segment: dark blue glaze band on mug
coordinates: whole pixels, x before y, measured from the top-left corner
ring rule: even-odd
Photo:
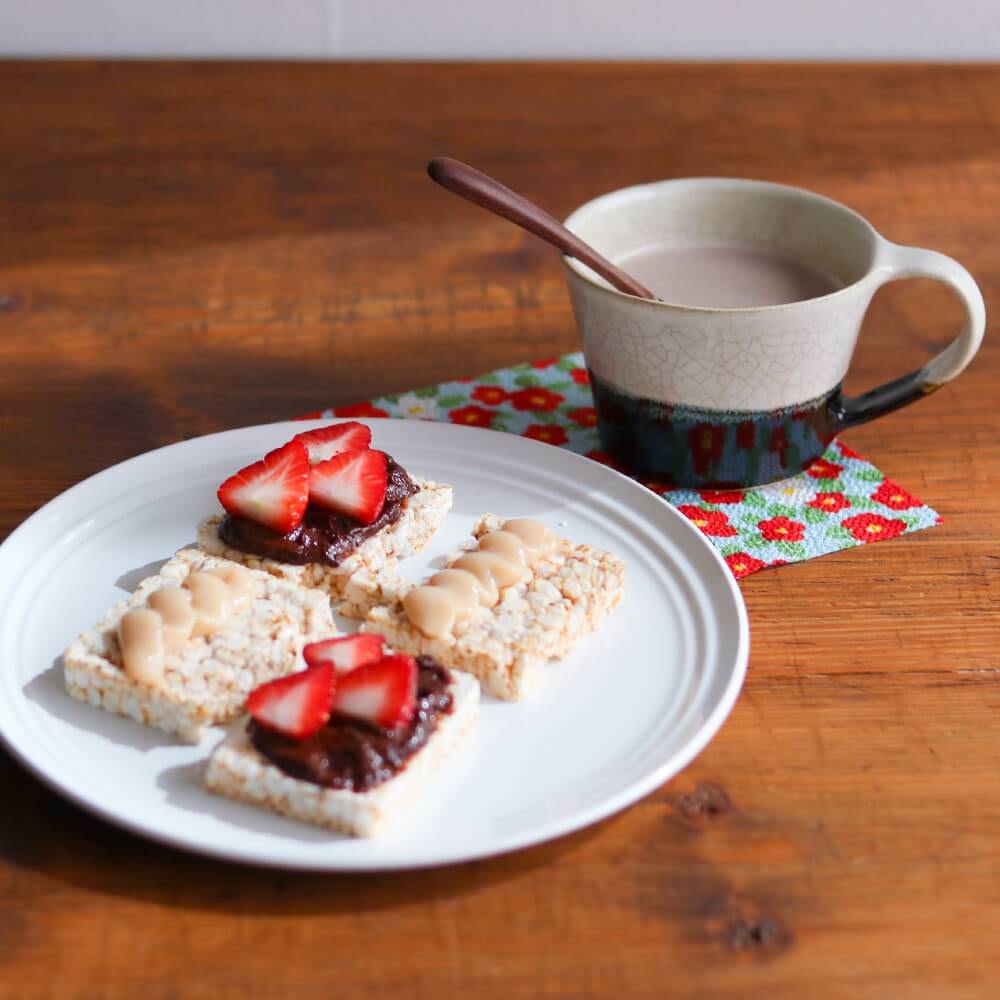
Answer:
[[[629,471],[682,486],[753,486],[793,476],[822,454],[837,432],[894,411],[930,393],[959,374],[978,350],[985,328],[985,309],[979,288],[960,263],[933,251],[898,246],[883,239],[866,220],[842,205],[806,191],[763,182],[710,178],[667,181],[616,191],[583,205],[566,220],[567,226],[612,261],[651,244],[698,245],[735,242],[785,256],[834,279],[835,290],[815,298],[778,305],[741,308],[703,308],[642,299],[617,292],[577,260],[563,259],[594,392],[599,431],[605,450]],[[925,276],[946,283],[964,304],[965,324],[957,340],[923,367],[854,398],[840,392],[864,315],[875,291],[887,281]]]
[[[914,372],[865,397],[845,398],[839,386],[817,399],[774,411],[715,411],[634,398],[616,391],[590,371],[602,448],[620,465],[645,478],[653,478],[666,484],[718,488],[732,488],[781,480],[801,472],[822,455],[833,438],[843,429],[863,423],[925,395],[928,390]]]
[[[824,452],[837,431],[830,415],[830,403],[838,391],[804,405],[773,411],[714,411],[633,398],[615,391],[590,372],[602,447],[617,463],[639,475],[673,485],[722,488],[779,480],[798,473]]]

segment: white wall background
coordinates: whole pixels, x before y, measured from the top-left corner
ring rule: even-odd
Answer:
[[[602,58],[673,59],[1000,59],[1000,0],[37,0],[35,0],[0,0],[0,56],[244,57],[358,59],[391,58],[439,59]]]

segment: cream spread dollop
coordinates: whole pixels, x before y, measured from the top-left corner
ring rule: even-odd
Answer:
[[[176,646],[194,637],[211,635],[226,617],[244,608],[259,595],[259,584],[250,571],[238,564],[190,573],[179,586],[166,585],[150,594],[144,607],[132,609],[123,616],[118,627],[118,637],[121,650],[123,667],[127,675],[141,683],[159,687],[163,681],[165,649],[170,646]]]
[[[450,634],[456,623],[470,616],[480,607],[491,607],[499,602],[502,591],[530,579],[532,566],[556,545],[557,539],[545,525],[530,519],[519,518],[505,521],[501,529],[486,533],[478,539],[478,548],[459,557],[448,568],[433,575],[426,584],[412,589],[403,597],[403,607],[410,621],[427,637],[439,638]]]

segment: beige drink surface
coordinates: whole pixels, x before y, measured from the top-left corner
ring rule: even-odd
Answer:
[[[725,308],[739,308],[777,305],[818,297],[834,291],[839,286],[832,279],[780,254],[748,244],[734,243],[694,244],[659,243],[645,246],[616,258],[615,263],[647,287],[661,300],[680,305]]]

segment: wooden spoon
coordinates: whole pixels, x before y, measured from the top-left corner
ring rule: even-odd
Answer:
[[[624,293],[652,300],[656,297],[645,287],[581,240],[557,220],[538,206],[480,171],[460,161],[446,157],[437,157],[429,162],[427,169],[430,178],[447,189],[535,234],[564,253],[577,259],[603,277],[614,287]]]

